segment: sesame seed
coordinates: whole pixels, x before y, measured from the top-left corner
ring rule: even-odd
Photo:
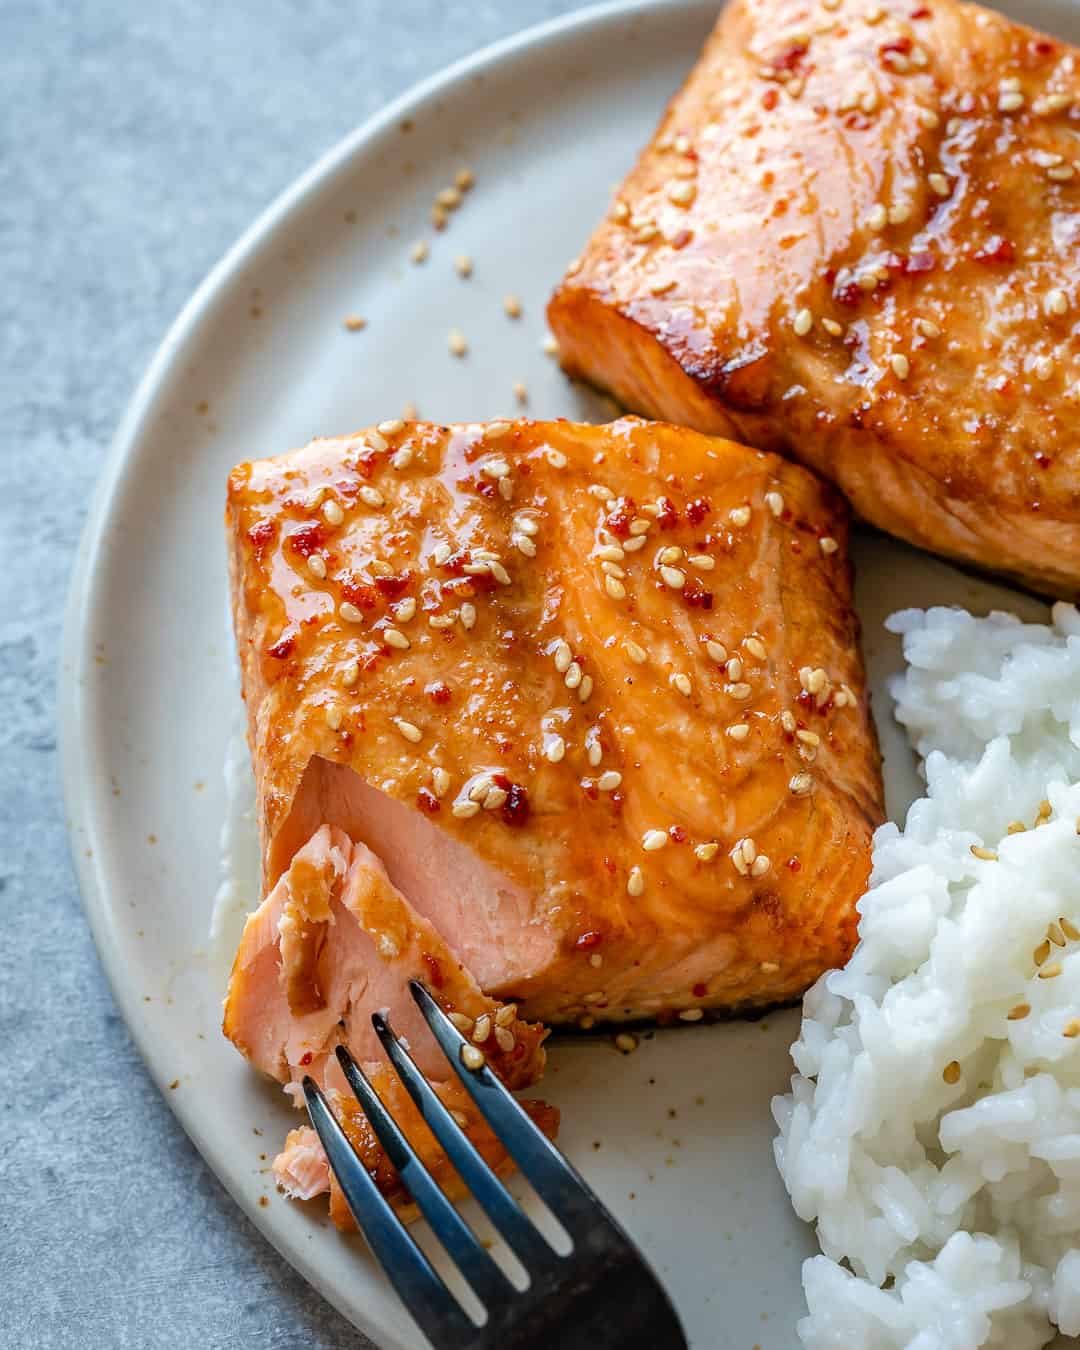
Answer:
[[[726,685],[726,691],[729,696],[737,701],[746,701],[751,697],[752,691],[751,687],[748,683],[742,682],[737,682]]]
[[[331,498],[325,501],[322,508],[322,513],[327,523],[333,526],[338,526],[344,521],[344,511],[338,502]]]
[[[465,192],[469,191],[475,184],[475,176],[472,170],[467,166],[463,166],[455,173],[455,185],[460,191]]]
[[[578,1019],[577,1024],[580,1030],[587,1031],[592,1029],[595,1025],[596,1021],[595,1017],[590,1014],[585,1014]]]
[[[325,706],[324,714],[326,721],[331,730],[337,731],[340,727],[342,723],[342,709],[336,704],[330,703]]]
[[[516,381],[512,387],[512,392],[516,401],[521,405],[526,405],[528,401],[528,392],[524,383],[520,381]]]
[[[468,800],[456,801],[451,810],[451,814],[455,817],[461,819],[468,819],[478,814],[481,809],[479,803],[473,802]]]
[[[524,534],[514,533],[511,537],[512,544],[524,555],[531,558],[535,557],[537,553],[537,549],[536,545],[530,537]]]
[[[1032,957],[1034,964],[1040,965],[1047,960],[1050,954],[1051,946],[1048,940],[1044,940],[1040,945],[1033,950]]]
[[[651,294],[655,296],[662,296],[674,289],[677,283],[673,278],[665,279],[661,278],[650,282],[648,289]]]
[[[867,218],[867,225],[872,231],[877,232],[884,230],[888,222],[888,213],[887,209],[884,205],[879,203],[872,208]]]
[[[998,861],[998,854],[993,850],[977,845],[970,845],[970,853],[977,859],[985,861]]]
[[[309,572],[315,577],[320,580],[326,577],[327,571],[325,559],[319,554],[312,554],[308,559],[307,564]]]
[[[398,602],[392,607],[395,618],[400,622],[405,623],[410,622],[415,616],[417,608],[417,602],[415,598],[411,597],[408,597]]]
[[[624,651],[631,661],[637,664],[644,664],[647,659],[647,653],[640,645],[631,639],[626,639],[623,644]]]
[[[643,893],[645,884],[644,875],[639,867],[635,866],[630,869],[626,885],[626,889],[628,894],[635,897],[639,896]]]
[[[923,107],[919,107],[916,114],[918,120],[923,128],[929,130],[935,130],[940,124],[940,119],[938,115],[934,110]]]
[[[691,696],[693,691],[692,682],[689,676],[681,672],[674,672],[669,677],[669,685],[678,692],[687,697]]]
[[[457,273],[461,278],[466,279],[472,275],[473,271],[473,260],[467,255],[459,255],[455,260],[454,266]]]
[[[1080,1033],[1080,1018],[1072,1018],[1065,1024],[1062,1034],[1067,1038],[1076,1038]]]
[[[468,349],[467,342],[463,334],[457,329],[452,329],[448,336],[448,346],[450,353],[457,357],[462,357],[467,353]]]
[[[1024,106],[1025,100],[1023,93],[1016,90],[1009,89],[1000,94],[997,106],[1000,112],[1015,112]]]
[[[511,579],[510,575],[504,566],[499,561],[493,561],[489,564],[491,574],[499,585],[507,586],[511,584]]]
[[[430,214],[430,219],[434,228],[439,231],[445,229],[449,218],[445,208],[436,202],[432,206]]]
[[[955,1085],[959,1080],[961,1076],[961,1067],[958,1061],[954,1060],[945,1066],[942,1075],[944,1082],[949,1085]]]
[[[642,840],[642,848],[646,851],[657,851],[666,847],[669,841],[666,831],[656,829],[652,829],[645,833]]]
[[[1062,965],[1058,962],[1055,962],[1041,966],[1038,972],[1038,978],[1045,980],[1058,977],[1062,972]]]
[[[906,380],[910,373],[910,363],[908,357],[902,353],[894,353],[890,358],[890,367],[898,379],[902,380]]]
[[[758,637],[750,636],[745,639],[744,645],[749,652],[758,660],[765,660],[767,656],[767,650],[763,642]]]
[[[513,1033],[506,1027],[496,1024],[494,1031],[494,1038],[499,1049],[504,1053],[510,1054],[515,1049],[516,1043]]]
[[[426,261],[429,255],[429,246],[425,241],[421,240],[416,242],[412,247],[410,254],[411,261],[415,264],[421,264]]]
[[[714,858],[719,850],[719,844],[715,841],[711,841],[695,846],[694,851],[695,857],[702,862],[709,862]]]
[[[839,337],[843,332],[843,326],[831,318],[823,317],[820,321],[822,326],[828,334],[834,337]]]
[[[605,575],[604,580],[604,589],[609,597],[616,600],[620,600],[625,599],[627,592],[622,582],[612,575]]]
[[[400,650],[407,650],[411,645],[410,641],[406,635],[396,628],[392,627],[387,627],[382,634],[384,640],[388,646]]]
[[[447,1014],[449,1019],[456,1029],[466,1035],[470,1034],[474,1025],[474,1020],[466,1015],[455,1011]]]
[[[780,719],[781,725],[785,732],[792,734],[796,729],[796,720],[793,714],[788,710],[783,710],[780,715]],[[808,671],[810,668],[803,668]],[[802,673],[800,671],[800,679]]]
[[[437,766],[432,770],[432,789],[434,797],[442,799],[451,786],[451,776],[445,768]]]
[[[453,626],[456,616],[456,611],[445,615],[428,615],[428,623],[431,628],[438,630],[447,629]]]
[[[738,528],[744,527],[749,523],[751,516],[751,508],[745,505],[732,509],[728,514],[729,523]]]
[[[343,325],[347,331],[352,332],[362,331],[367,325],[367,320],[361,316],[353,314],[346,317],[343,322]]]
[[[1007,1020],[1021,1020],[1027,1017],[1031,1011],[1031,1005],[1025,1002],[1023,1002],[1014,1006],[1007,1014]]]
[[[469,1070],[476,1071],[484,1067],[486,1060],[483,1052],[474,1045],[466,1044],[461,1047],[460,1057],[463,1064]]]
[[[1052,922],[1048,925],[1047,932],[1047,937],[1054,945],[1062,947],[1066,946],[1066,940],[1063,931],[1057,922]]]
[[[360,624],[364,622],[364,618],[362,612],[355,605],[348,601],[344,601],[339,605],[338,612],[341,618],[350,623]]]
[[[684,1009],[678,1013],[679,1020],[689,1023],[701,1021],[704,1015],[702,1009],[698,1008]]]
[[[1048,381],[1054,372],[1054,364],[1051,358],[1047,356],[1041,356],[1035,361],[1033,369],[1036,378],[1042,381]]]
[[[750,731],[750,727],[748,723],[736,723],[729,725],[726,729],[727,736],[736,741],[741,742],[748,738]]]
[[[751,875],[756,878],[765,875],[770,869],[771,865],[771,861],[766,855],[760,854],[754,860],[750,869]]]
[[[668,587],[677,590],[681,590],[685,585],[686,578],[684,573],[679,569],[665,565],[660,567],[660,574],[663,581]]]
[[[513,294],[509,294],[504,297],[503,304],[504,311],[509,318],[516,319],[520,317],[523,311],[521,302],[519,298]]]
[[[813,325],[813,316],[811,312],[808,308],[802,308],[796,314],[793,321],[793,329],[796,335],[800,337],[806,336],[810,332]]]
[[[564,683],[567,688],[572,690],[578,688],[582,681],[583,673],[580,664],[576,661],[572,660],[565,672],[564,677]]]
[[[562,736],[554,734],[545,742],[544,757],[551,763],[558,763],[562,761],[565,755],[565,742]]]
[[[1064,292],[1058,289],[1052,289],[1047,294],[1044,301],[1044,308],[1047,315],[1056,316],[1061,316],[1067,313],[1069,307],[1067,298]]]
[[[689,206],[695,199],[697,190],[694,181],[682,179],[669,182],[667,190],[667,196],[672,203],[681,206]]]
[[[435,200],[436,204],[447,210],[455,210],[462,204],[462,193],[457,187],[448,187],[437,192]]]
[[[833,538],[829,536],[825,536],[819,539],[819,547],[822,554],[828,556],[837,552],[839,548],[838,542]]]
[[[486,462],[481,466],[480,471],[486,476],[497,480],[504,478],[509,475],[511,471],[509,465],[505,459],[497,458]]]
[[[343,667],[340,677],[340,681],[343,687],[347,688],[351,688],[355,686],[359,677],[359,666],[357,661],[354,660],[349,662]]]
[[[728,658],[728,654],[726,648],[720,643],[713,640],[710,640],[705,643],[706,652],[712,660],[719,664],[724,664]]]
[[[593,678],[586,674],[583,678],[578,690],[579,702],[585,704],[591,696],[594,686]]]
[[[412,743],[419,743],[422,738],[422,732],[416,725],[403,719],[395,719],[394,724],[401,735],[408,741]]]
[[[493,784],[487,791],[484,796],[482,804],[485,810],[491,811],[499,808],[504,804],[507,799],[508,794],[506,790]]]
[[[947,177],[943,174],[939,172],[933,172],[928,177],[928,184],[932,192],[939,197],[944,198],[949,196],[951,191],[951,186]]]
[[[609,214],[611,219],[617,223],[624,223],[629,219],[630,211],[626,202],[622,200],[618,200],[612,204]]]
[[[547,334],[543,340],[542,345],[542,349],[545,354],[553,357],[557,355],[559,350],[558,343],[552,334]]]
[[[358,494],[361,500],[367,505],[375,509],[379,509],[385,505],[385,499],[380,491],[364,483],[359,489]]]
[[[621,1032],[614,1037],[614,1045],[622,1054],[629,1054],[634,1052],[638,1047],[639,1042],[636,1036],[631,1033],[625,1032]]]
[[[631,536],[638,537],[643,537],[648,534],[651,528],[652,522],[647,519],[638,517],[631,521],[629,529]]]
[[[767,506],[774,517],[780,517],[784,510],[784,499],[781,493],[777,491],[770,491],[765,494],[764,500]]]
[[[1072,165],[1064,164],[1059,166],[1051,168],[1047,170],[1047,177],[1054,181],[1067,181],[1073,177],[1074,169]]]
[[[561,674],[566,672],[573,659],[571,648],[565,640],[561,639],[556,643],[553,654],[555,668]]]
[[[688,556],[687,561],[689,565],[700,571],[711,571],[715,569],[715,561],[710,555],[704,554],[694,554]]]
[[[600,791],[607,792],[613,792],[619,787],[622,781],[622,775],[617,771],[609,770],[601,774],[597,781],[597,786]]]
[[[1071,922],[1066,918],[1062,917],[1059,921],[1062,930],[1064,934],[1068,939],[1073,941],[1080,940],[1080,930]]]

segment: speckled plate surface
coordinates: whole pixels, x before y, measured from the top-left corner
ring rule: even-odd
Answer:
[[[190,1135],[233,1195],[276,1247],[344,1313],[385,1347],[415,1347],[420,1340],[358,1240],[341,1239],[320,1211],[278,1197],[266,1161],[295,1118],[276,1089],[258,1081],[219,1033],[224,962],[208,938],[227,803],[222,768],[237,703],[225,617],[226,572],[221,516],[226,475],[233,463],[400,414],[408,402],[437,420],[489,418],[519,411],[513,386],[524,384],[530,413],[602,419],[600,403],[569,386],[543,351],[543,302],[695,56],[716,11],[716,3],[624,4],[589,10],[490,49],[417,89],[320,161],[245,236],[196,293],[159,350],[118,434],[87,527],[70,597],[61,684],[64,778],[75,854],[90,921],[119,1005],[157,1081]],[[803,1306],[799,1262],[815,1249],[812,1234],[793,1217],[772,1163],[770,1097],[785,1088],[798,1013],[788,1011],[754,1022],[660,1032],[625,1059],[604,1038],[555,1043],[545,1092],[564,1109],[564,1146],[663,1273],[698,1350],[790,1350]],[[891,719],[885,681],[900,659],[880,620],[901,605],[952,602],[1039,614],[1041,606],[870,536],[858,542],[859,594],[893,815],[918,789],[912,758]],[[467,163],[477,182],[441,234],[429,226],[431,199]],[[1015,3],[1015,13],[1077,39],[1080,28],[1073,5]],[[465,357],[450,354],[447,335],[458,328],[469,346]],[[410,249],[421,238],[431,247],[426,262],[412,263]],[[521,297],[520,317],[505,314],[505,295]],[[460,254],[474,261],[467,280],[453,266]],[[368,321],[358,332],[344,326],[351,314]]]

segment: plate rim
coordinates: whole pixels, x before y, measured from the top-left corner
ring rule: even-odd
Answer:
[[[211,315],[215,303],[250,258],[305,205],[309,198],[404,117],[418,114],[454,87],[529,50],[639,15],[702,9],[701,0],[603,0],[514,32],[456,60],[416,82],[330,146],[266,205],[206,274],[174,318],[139,379],[106,450],[88,504],[66,591],[56,670],[56,712],[58,735],[58,768],[69,851],[85,916],[111,995],[151,1079],[217,1181],[260,1234],[348,1323],[379,1345],[388,1328],[374,1316],[357,1316],[303,1248],[275,1230],[267,1214],[232,1185],[224,1158],[201,1131],[197,1110],[185,1095],[168,1091],[164,1067],[155,1057],[151,1030],[135,992],[126,985],[118,954],[107,940],[109,923],[108,890],[95,847],[103,826],[99,803],[84,756],[94,654],[91,633],[108,530],[126,479],[147,438],[170,376]],[[726,0],[714,6],[718,15]]]

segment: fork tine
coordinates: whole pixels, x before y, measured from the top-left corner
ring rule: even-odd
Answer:
[[[435,1234],[484,1305],[504,1303],[516,1297],[518,1292],[503,1271],[484,1248],[424,1165],[375,1091],[367,1077],[343,1045],[338,1045],[336,1054],[350,1087],[359,1101],[379,1141]]]
[[[531,1269],[548,1265],[556,1255],[520,1208],[496,1174],[485,1161],[428,1082],[380,1012],[372,1015],[373,1026],[398,1075],[458,1174],[525,1266]]]
[[[318,1135],[334,1173],[360,1229],[399,1296],[433,1344],[468,1346],[474,1341],[476,1329],[384,1197],[355,1152],[320,1089],[308,1075],[302,1085],[312,1126]]]
[[[594,1229],[599,1216],[625,1241],[629,1241],[598,1199],[572,1166],[538,1128],[487,1064],[476,1070],[466,1069],[460,1054],[469,1043],[456,1028],[419,980],[410,980],[410,991],[451,1065],[489,1124],[519,1168],[572,1236]]]

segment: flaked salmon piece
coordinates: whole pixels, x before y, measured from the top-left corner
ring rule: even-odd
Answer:
[[[331,1217],[340,1229],[353,1229],[356,1224],[330,1168],[315,1131],[307,1125],[289,1133],[283,1150],[273,1162],[273,1172],[280,1188],[290,1197],[307,1201],[329,1192]],[[371,1082],[431,1174],[451,1200],[464,1199],[467,1190],[396,1076],[384,1066],[368,1065],[367,1070]],[[358,1155],[405,1222],[420,1215],[373,1133],[361,1108],[353,1097],[332,1096],[333,1107]],[[433,1084],[439,1097],[453,1114],[492,1170],[506,1178],[515,1167],[459,1082],[449,1080]],[[520,1104],[548,1138],[555,1138],[560,1120],[557,1108],[536,1099],[519,1099]]]
[[[695,67],[580,257],[554,295],[548,313],[566,371],[610,391],[630,409],[789,454],[833,480],[863,518],[924,548],[1020,578],[1054,595],[1080,592],[1080,415],[1076,331],[1078,294],[1075,125],[1080,96],[1078,50],[977,6],[952,0],[849,0],[827,13],[803,0],[731,0]]]
[[[333,1096],[349,1131],[387,1192],[399,1199],[395,1175],[366,1123],[361,1127],[333,1049],[341,1042],[349,1047],[440,1178],[449,1171],[444,1158],[397,1079],[387,1068],[369,1017],[376,1010],[389,1009],[395,1031],[405,1039],[414,1058],[479,1147],[487,1149],[499,1166],[510,1166],[475,1112],[460,1105],[468,1100],[407,991],[408,979],[422,978],[441,1005],[480,1048],[493,1069],[513,1089],[538,1080],[544,1067],[544,1027],[523,1023],[513,1007],[487,997],[427,921],[418,916],[390,882],[380,861],[363,845],[324,824],[297,853],[268,896],[247,921],[234,964],[225,1003],[224,1032],[258,1069],[286,1084],[297,1105],[301,1104],[296,1087],[307,1074]],[[293,1131],[273,1170],[288,1192],[304,1198],[329,1190],[328,1166],[314,1134]],[[558,1114],[541,1103],[534,1108],[553,1134]]]
[[[524,421],[454,426],[390,423],[235,469],[230,481],[228,512],[235,620],[257,785],[265,888],[272,896],[306,844],[329,826],[329,852],[366,845],[383,861],[390,882],[488,996],[517,1002],[525,1019],[565,1022],[701,1016],[700,1009],[737,1009],[788,1001],[852,949],[856,902],[868,878],[871,832],[883,816],[880,771],[853,611],[845,508],[835,493],[798,465],[726,441],[630,418],[603,427]],[[293,1076],[299,1052],[324,1057],[333,1014],[306,1010],[336,976],[315,942],[287,929],[282,951],[288,968],[272,1036],[241,1028],[236,1038],[277,1077]],[[381,960],[373,946],[350,970]]]

